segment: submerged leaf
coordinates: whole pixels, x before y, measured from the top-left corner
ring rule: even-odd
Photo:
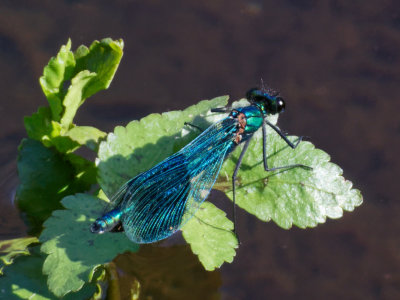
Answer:
[[[29,255],[29,252],[28,247],[30,244],[38,242],[38,239],[35,237],[21,237],[23,238],[19,238],[8,240],[6,240],[0,241],[0,260],[4,263],[2,264],[8,265],[12,263],[15,257],[22,255]],[[1,273],[1,267],[0,269],[0,275]]]
[[[48,285],[50,290],[59,297],[63,296],[71,291],[77,291],[81,289],[85,282],[90,281],[95,268],[110,261],[118,254],[128,251],[136,251],[139,247],[127,239],[125,235],[121,233],[111,233],[104,235],[96,235],[90,232],[90,225],[101,212],[103,210],[104,202],[93,196],[82,194],[77,194],[63,199],[62,203],[66,210],[60,210],[53,212],[52,216],[43,224],[45,228],[40,237],[42,244],[41,251],[48,254],[43,266],[43,271],[48,277]]]

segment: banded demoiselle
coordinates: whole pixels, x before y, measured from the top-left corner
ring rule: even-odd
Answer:
[[[294,145],[274,124],[268,121],[266,116],[283,112],[285,108],[285,103],[278,93],[264,87],[260,89],[254,88],[248,91],[246,97],[251,105],[234,109],[222,108],[213,109],[212,112],[229,113],[229,115],[206,129],[192,141],[180,150],[149,170],[138,175],[124,184],[111,200],[109,211],[95,221],[91,226],[91,232],[96,233],[124,230],[129,239],[136,243],[151,243],[167,238],[176,232],[192,217],[209,194],[217,178],[224,160],[238,145],[244,143],[243,148],[232,176],[233,206],[234,225],[236,220],[235,205],[236,177],[245,153],[255,132],[261,127],[263,135],[263,160],[265,172],[296,167],[311,168],[301,164],[297,164],[268,168],[266,148],[267,144],[266,125],[270,126],[293,150],[301,142],[301,136]]]

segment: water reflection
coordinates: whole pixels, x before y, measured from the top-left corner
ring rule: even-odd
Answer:
[[[108,268],[108,279],[110,283],[107,292],[108,296],[120,296],[114,299],[130,299],[136,294],[141,299],[220,299],[219,289],[222,284],[222,279],[219,271],[215,271],[209,272],[204,270],[197,257],[192,252],[189,245],[177,245],[164,247],[156,244],[157,245],[145,245],[140,248],[139,252],[135,253],[127,253],[117,256],[113,261],[112,266]]]

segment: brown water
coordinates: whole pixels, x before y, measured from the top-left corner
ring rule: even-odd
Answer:
[[[274,1],[126,1],[32,0],[23,5],[13,1],[0,1],[0,142],[1,187],[0,239],[23,236],[25,229],[11,203],[12,193],[16,186],[15,162],[19,140],[25,136],[22,119],[46,103],[38,83],[43,66],[71,36],[74,48],[104,37],[123,38],[125,42],[124,58],[110,89],[88,100],[79,112],[76,122],[85,125],[93,125],[107,131],[118,125],[151,113],[184,108],[203,99],[228,94],[234,99],[241,97],[247,89],[259,83],[261,77],[271,86],[280,89],[287,102],[287,111],[280,119],[280,126],[289,133],[308,136],[315,145],[331,154],[332,160],[344,169],[344,173],[364,194],[364,204],[352,213],[346,213],[342,219],[330,220],[314,229],[285,231],[272,223],[263,223],[241,211],[239,215],[239,232],[242,243],[233,264],[221,268],[222,282],[215,297],[232,299],[400,299],[400,202],[397,196],[400,162],[400,101],[400,4],[396,1],[296,0]]]

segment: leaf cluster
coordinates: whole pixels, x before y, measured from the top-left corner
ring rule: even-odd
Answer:
[[[25,117],[24,122],[28,137],[19,145],[18,170],[20,181],[16,196],[16,203],[26,217],[32,237],[28,237],[0,242],[1,271],[3,275],[0,279],[0,298],[11,299],[15,298],[50,299],[56,297],[75,298],[100,297],[100,281],[112,273],[113,264],[108,263],[125,251],[136,252],[139,246],[129,241],[122,232],[96,235],[89,232],[90,224],[102,213],[107,200],[127,180],[153,166],[178,150],[195,138],[199,133],[184,125],[188,122],[204,128],[225,116],[210,112],[211,108],[226,106],[228,101],[227,96],[202,101],[182,111],[172,111],[161,114],[153,114],[123,126],[118,126],[108,134],[94,127],[76,125],[74,121],[78,108],[92,95],[109,87],[123,54],[123,40],[104,39],[93,42],[90,47],[80,46],[75,52],[71,51],[71,41],[62,47],[56,57],[51,58],[40,79],[40,84],[48,102],[48,106],[41,107],[31,116]],[[287,229],[294,225],[302,228],[313,227],[329,218],[340,218],[345,210],[351,211],[363,201],[360,192],[342,177],[342,170],[330,161],[329,155],[304,141],[294,150],[290,149],[275,132],[268,132],[268,160],[272,167],[298,163],[312,167],[312,171],[299,168],[265,173],[262,163],[262,139],[260,133],[256,134],[238,175],[237,205],[264,221],[272,220],[281,227]],[[181,228],[183,236],[206,270],[214,270],[226,262],[232,262],[239,242],[233,232],[233,225],[224,212],[206,200],[194,217]],[[232,199],[231,177],[241,150],[239,146],[225,162],[215,187]],[[96,153],[95,161],[88,160],[77,152],[82,146]],[[249,105],[244,99],[232,104],[238,106]],[[98,184],[101,189],[91,193]],[[294,141],[297,137],[288,137]],[[276,118],[269,121],[276,123]]]

